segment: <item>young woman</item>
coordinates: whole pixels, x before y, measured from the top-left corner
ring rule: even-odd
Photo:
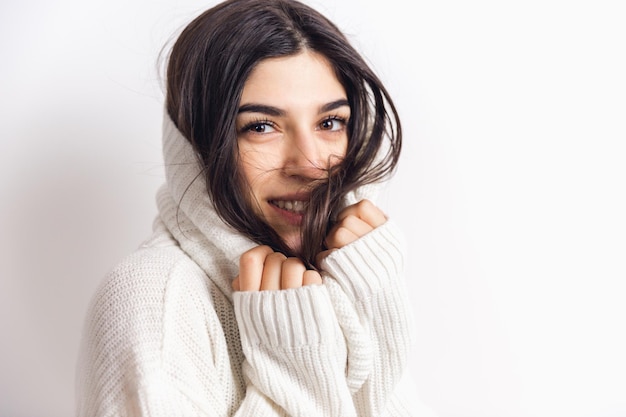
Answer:
[[[387,91],[335,25],[310,7],[293,0],[228,0],[206,11],[187,26],[171,50],[167,74],[167,100],[163,126],[163,145],[167,181],[157,194],[159,214],[154,224],[154,235],[110,273],[96,294],[90,311],[82,356],[78,412],[80,417],[129,416],[334,416],[411,416],[413,409],[409,401],[416,393],[407,372],[407,356],[411,347],[409,316],[403,281],[402,240],[397,228],[374,203],[376,183],[392,174],[401,148],[400,122]]]

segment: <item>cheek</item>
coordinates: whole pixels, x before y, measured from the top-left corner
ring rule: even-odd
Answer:
[[[241,147],[239,151],[239,160],[242,170],[248,177],[248,173],[253,173],[265,170],[267,169],[269,155],[261,150],[249,146],[247,147]]]
[[[342,161],[345,156],[347,152],[348,146],[348,142],[347,137],[343,140],[338,141],[327,148],[326,160],[328,160],[331,167],[338,164]]]
[[[277,166],[276,155],[270,152],[249,147],[245,148],[240,148],[239,155],[239,161],[240,169],[253,194],[257,194],[259,187],[271,172],[275,171]]]
[[[242,196],[246,201],[250,210],[259,217],[264,217],[258,202],[261,192],[261,188],[263,175],[256,162],[240,153],[238,162],[239,166],[239,180],[241,187]]]

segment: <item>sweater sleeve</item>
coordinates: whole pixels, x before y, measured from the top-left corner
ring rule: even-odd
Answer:
[[[275,291],[235,292],[233,298],[245,359],[243,366],[244,374],[248,385],[245,398],[236,416],[284,416],[298,417],[357,416],[345,378],[346,350],[344,338],[337,322],[327,289],[324,285],[313,285],[295,289]]]
[[[348,341],[349,363],[364,364],[353,373],[354,401],[362,416],[379,416],[390,407],[397,388],[407,367],[407,357],[412,343],[411,334],[410,311],[403,278],[404,246],[400,231],[390,220],[386,223],[354,242],[334,251],[323,261],[322,266],[335,308],[346,312],[346,303],[353,307],[352,315],[344,313],[337,315],[349,317],[339,321]],[[352,351],[364,352],[353,360]],[[369,346],[371,350],[363,351],[362,346]],[[372,360],[366,361],[368,354]]]

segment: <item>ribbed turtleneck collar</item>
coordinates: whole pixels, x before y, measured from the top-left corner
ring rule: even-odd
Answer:
[[[231,282],[238,273],[238,262],[241,255],[256,244],[222,221],[218,216],[206,189],[204,178],[201,174],[199,164],[191,145],[178,129],[165,110],[163,121],[163,150],[166,178],[166,183],[159,191],[157,198],[160,219],[182,248],[208,275],[230,299],[231,295]]]

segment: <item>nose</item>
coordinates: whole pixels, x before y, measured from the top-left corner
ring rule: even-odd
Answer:
[[[285,139],[284,144],[285,149],[284,172],[289,176],[301,177],[307,179],[319,179],[323,178],[327,175],[328,161],[324,161],[323,148],[321,141],[316,137],[315,132],[304,129],[300,129],[290,132]]]

